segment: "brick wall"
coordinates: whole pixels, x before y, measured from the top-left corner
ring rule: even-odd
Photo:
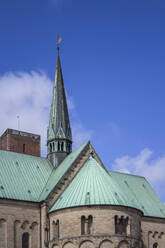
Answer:
[[[4,133],[0,138],[0,149],[19,153],[22,153],[35,156],[40,156],[40,136],[38,135],[20,131],[11,129],[7,129]]]

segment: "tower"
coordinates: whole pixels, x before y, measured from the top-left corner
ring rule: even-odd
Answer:
[[[55,76],[55,80],[53,90],[53,94],[51,107],[50,114],[49,124],[47,132],[47,156],[50,161],[55,168],[57,167],[72,150],[72,136],[69,118],[67,103],[64,85],[61,65],[60,61],[59,50],[59,46],[58,48],[58,52],[56,68]]]

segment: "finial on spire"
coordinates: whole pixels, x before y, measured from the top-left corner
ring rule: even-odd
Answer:
[[[57,35],[57,43],[56,44],[58,53],[59,55],[59,51],[60,47],[59,46],[62,40],[62,39],[59,35],[58,33]]]

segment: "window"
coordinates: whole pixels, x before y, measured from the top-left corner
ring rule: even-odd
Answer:
[[[158,248],[158,243],[154,243],[153,246],[153,248]]]
[[[52,144],[50,142],[50,152],[52,152]]]
[[[60,149],[60,143],[58,141],[58,152]]]
[[[86,220],[85,216],[82,216],[81,219],[81,235],[84,235],[85,233],[85,220]]]
[[[45,229],[45,241],[47,244],[49,236],[49,231],[47,227]]]
[[[70,144],[67,143],[67,152],[71,153],[70,152]]]
[[[23,153],[25,153],[25,144],[23,144]]]
[[[53,234],[54,238],[59,238],[59,220],[55,220],[57,221],[53,221]]]
[[[129,219],[128,217],[124,217],[124,216],[119,217],[116,215],[114,219],[115,221],[115,232],[116,234],[125,235],[127,234],[127,230]]]
[[[92,228],[93,219],[92,215],[89,215],[87,219],[85,216],[82,216],[81,219],[81,235],[90,234],[91,234]]]
[[[63,151],[64,147],[64,142],[62,142],[61,145],[61,151]]]
[[[22,238],[22,248],[29,248],[29,233],[25,232],[27,233],[23,233]]]
[[[87,234],[91,234],[92,222],[93,222],[93,218],[90,214],[90,216],[88,216],[87,225]]]

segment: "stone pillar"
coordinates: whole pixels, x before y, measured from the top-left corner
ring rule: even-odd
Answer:
[[[46,246],[45,247],[45,243],[47,236],[46,238],[46,233],[45,229],[47,228],[47,207],[45,201],[41,206],[40,218],[41,220],[41,248],[45,248]]]

